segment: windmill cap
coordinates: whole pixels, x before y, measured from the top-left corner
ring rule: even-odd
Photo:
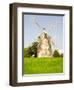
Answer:
[[[42,29],[45,30],[45,28]]]

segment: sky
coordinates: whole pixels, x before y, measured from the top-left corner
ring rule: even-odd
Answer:
[[[42,28],[45,27],[48,34],[53,40],[55,44],[55,47],[61,50],[63,50],[63,17],[65,16],[59,15],[40,15],[28,14],[24,14],[24,19],[23,17],[24,21],[24,27],[23,25],[24,29],[24,48],[28,47],[29,46],[34,42],[37,40],[38,36],[40,36],[43,31],[44,30],[42,30],[36,25],[34,21],[35,21],[36,20],[38,23]],[[35,20],[33,19],[35,18]]]

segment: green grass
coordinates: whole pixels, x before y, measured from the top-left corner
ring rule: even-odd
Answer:
[[[56,57],[58,58],[54,57],[52,58],[24,58],[24,74],[41,74],[54,73],[62,73],[63,71],[63,58],[61,57]]]

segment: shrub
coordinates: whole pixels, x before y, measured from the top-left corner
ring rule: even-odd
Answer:
[[[60,57],[60,55],[58,51],[56,49],[53,54],[54,57]]]

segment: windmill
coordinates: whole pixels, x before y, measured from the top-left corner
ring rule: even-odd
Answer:
[[[47,26],[48,27],[41,26],[37,20],[36,21],[36,17],[33,17],[33,24],[40,30],[41,34],[38,38],[37,43],[38,41],[37,52],[37,57],[52,57],[53,53],[52,46],[54,45],[55,47],[55,44],[52,38],[48,35],[48,31],[49,31],[54,27],[56,26],[49,23]]]

